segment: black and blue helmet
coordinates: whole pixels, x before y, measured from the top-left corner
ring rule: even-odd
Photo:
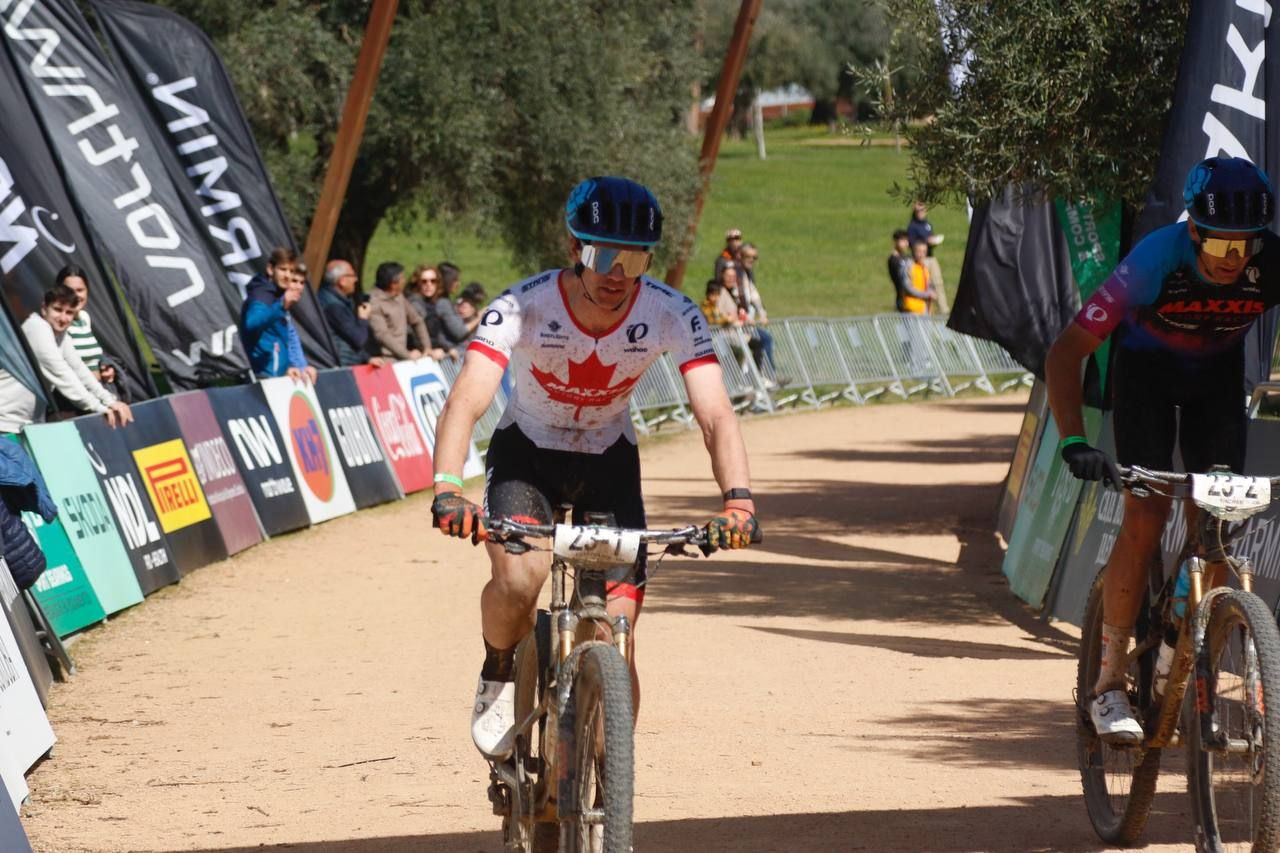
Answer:
[[[1212,157],[1197,164],[1190,170],[1184,188],[1183,199],[1189,218],[1200,228],[1216,231],[1248,232],[1266,230],[1274,217],[1275,196],[1270,182],[1263,171],[1247,159],[1230,157]]]
[[[569,195],[565,209],[566,226],[575,237],[585,242],[602,242],[651,247],[661,239],[663,217],[659,203],[651,192],[644,186],[626,178],[614,176],[597,176],[585,180],[578,184]]]

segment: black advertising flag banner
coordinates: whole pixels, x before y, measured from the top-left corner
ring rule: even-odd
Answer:
[[[285,446],[260,385],[251,385],[208,389],[206,394],[235,460],[266,535],[271,536],[309,526],[310,519]]]
[[[54,156],[65,171],[66,184],[99,249],[112,266],[149,343],[176,387],[192,387],[222,376],[241,376],[248,370],[248,360],[236,336],[239,305],[229,295],[220,265],[206,254],[202,229],[188,216],[180,194],[166,172],[161,152],[154,146],[140,117],[136,115],[74,0],[46,0],[0,6],[5,46],[21,77]]]
[[[120,360],[136,398],[150,387],[147,372],[126,323],[114,288],[97,261],[28,101],[20,79],[6,51],[0,50],[0,115],[7,119],[0,123],[0,273],[3,279],[5,300],[10,315],[17,324],[40,308],[43,294],[52,284],[59,269],[73,263],[88,272],[91,290],[89,312],[94,333],[106,352]],[[0,327],[0,364],[27,386],[39,390],[39,383],[20,344],[9,339],[19,333],[5,322]]]
[[[138,474],[146,491],[179,570],[185,574],[210,563],[226,559],[228,552],[205,495],[175,415],[167,400],[162,398],[134,406],[135,422],[123,430]]]
[[[75,424],[114,517],[142,592],[145,596],[179,579],[178,568],[134,463],[130,446],[124,435],[128,429],[112,429],[103,418],[95,415],[76,419]]]
[[[204,33],[179,15],[155,5],[125,0],[94,0],[93,8],[122,71],[122,82],[131,82],[155,143],[171,155],[163,159],[175,184],[184,190],[192,216],[203,223],[208,252],[220,260],[227,279],[241,300],[248,280],[263,268],[273,246],[297,247],[229,77],[211,42]],[[309,288],[291,311],[309,363],[317,367],[337,367],[337,356],[315,294]]]
[[[1184,218],[1183,187],[1191,166],[1207,157],[1225,155],[1246,158],[1262,166],[1274,182],[1280,175],[1280,123],[1267,121],[1268,105],[1273,113],[1280,103],[1269,98],[1273,90],[1280,100],[1280,52],[1280,27],[1267,27],[1272,8],[1266,3],[1221,3],[1216,0],[1194,0],[1191,7],[1170,117],[1165,132],[1156,174],[1132,233],[1133,244],[1156,229]],[[1268,377],[1277,324],[1276,308],[1271,310],[1253,327],[1247,340],[1246,391]],[[1273,222],[1272,230],[1280,234],[1280,223]]]
[[[1011,186],[999,197],[974,209],[960,279],[948,326],[957,331],[1001,344],[1021,365],[1043,379],[1043,362],[1050,345],[1079,309],[1080,297],[1074,281],[1068,244],[1051,201]]]
[[[318,375],[316,392],[345,473],[355,504],[360,508],[398,499],[403,495],[365,408],[362,396],[350,369],[326,370]]]

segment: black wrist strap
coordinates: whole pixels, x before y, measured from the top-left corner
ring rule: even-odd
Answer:
[[[746,488],[731,488],[723,493],[723,501],[738,500],[752,500],[752,494],[750,490]]]

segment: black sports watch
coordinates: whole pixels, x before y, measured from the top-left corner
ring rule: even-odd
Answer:
[[[746,488],[731,488],[723,493],[723,500],[727,502],[731,500],[752,500],[752,494],[750,490]]]

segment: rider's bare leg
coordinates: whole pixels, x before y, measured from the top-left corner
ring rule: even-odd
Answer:
[[[481,614],[483,638],[487,644],[495,648],[513,653],[516,645],[533,627],[538,596],[549,575],[550,559],[546,552],[535,550],[520,554],[510,554],[499,544],[485,543],[491,563],[491,578],[481,593]]]
[[[1103,635],[1102,666],[1094,691],[1099,694],[1107,690],[1124,687],[1125,668],[1123,663],[1128,651],[1128,643],[1145,590],[1148,567],[1156,555],[1171,504],[1171,499],[1157,494],[1140,498],[1126,492],[1123,520],[1105,570],[1103,596]]]

